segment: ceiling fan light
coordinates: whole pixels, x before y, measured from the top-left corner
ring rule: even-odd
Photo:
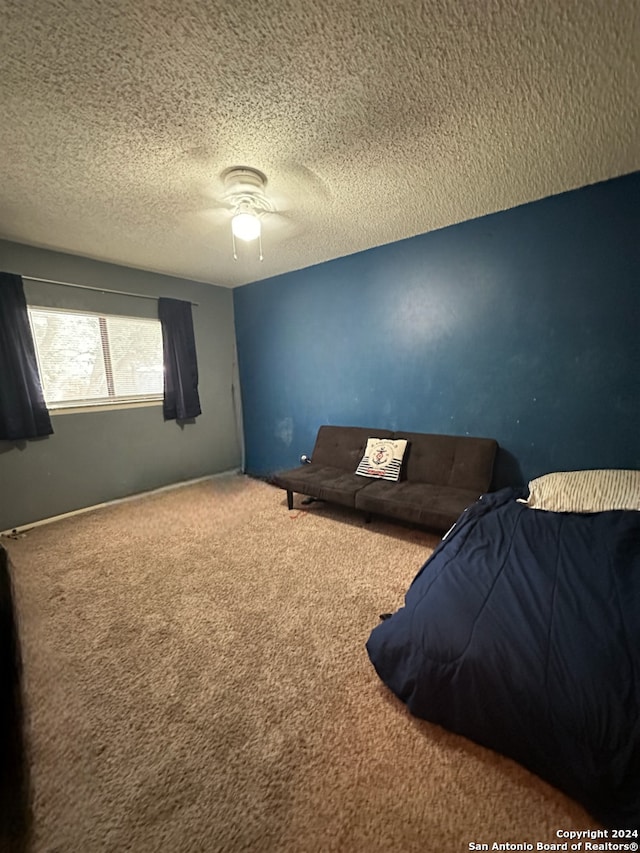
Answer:
[[[246,241],[251,241],[256,239],[260,236],[261,230],[261,223],[257,216],[251,213],[238,213],[232,218],[231,222],[233,235],[238,239]]]

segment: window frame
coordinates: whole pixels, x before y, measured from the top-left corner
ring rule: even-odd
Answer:
[[[115,314],[110,312],[54,307],[37,304],[28,304],[27,309],[34,345],[39,373],[43,377],[42,358],[33,321],[32,311],[98,318],[99,322],[101,348],[108,392],[108,396],[58,401],[47,401],[43,382],[46,406],[52,415],[85,411],[111,411],[118,409],[163,405],[164,391],[151,394],[116,395],[111,362],[111,351],[106,320],[110,318],[117,320],[128,319],[138,322],[155,324],[161,328],[159,319],[126,314]],[[164,372],[164,363],[161,368]]]

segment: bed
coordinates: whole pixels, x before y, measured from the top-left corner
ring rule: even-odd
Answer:
[[[513,758],[579,802],[606,827],[632,829],[640,827],[640,479],[640,472],[628,472],[624,501],[595,501],[595,507],[560,502],[561,510],[543,508],[533,500],[535,480],[528,491],[506,489],[486,495],[465,511],[419,572],[406,593],[404,606],[374,628],[367,643],[368,655],[380,678],[408,707],[412,713]]]

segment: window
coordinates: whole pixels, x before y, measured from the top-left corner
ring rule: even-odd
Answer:
[[[163,400],[163,362],[161,326],[159,320],[97,314],[36,307],[28,307],[45,399],[48,407],[54,409],[157,400]]]

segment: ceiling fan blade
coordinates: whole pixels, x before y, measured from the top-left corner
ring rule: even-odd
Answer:
[[[271,235],[280,242],[291,239],[299,235],[305,231],[307,227],[302,220],[286,213],[276,212],[263,214],[262,220],[263,226],[263,234],[268,239]]]
[[[221,228],[229,228],[231,220],[231,212],[223,208],[216,208],[214,207],[188,212],[180,216],[180,219],[186,229],[195,234],[205,236]]]

